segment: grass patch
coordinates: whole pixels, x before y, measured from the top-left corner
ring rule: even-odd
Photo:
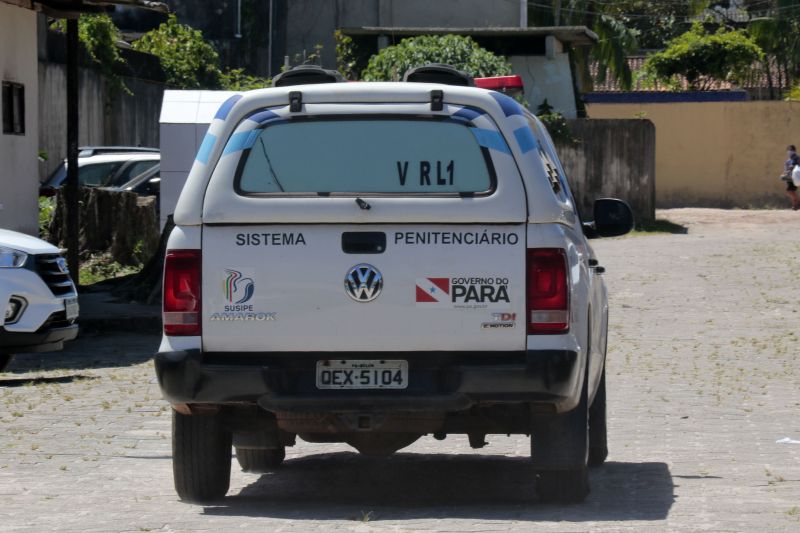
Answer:
[[[83,286],[90,285],[108,280],[137,273],[141,270],[142,265],[126,266],[112,260],[108,254],[96,254],[83,259],[80,266],[80,284]]]

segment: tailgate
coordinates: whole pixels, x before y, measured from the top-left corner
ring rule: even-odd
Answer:
[[[209,351],[239,352],[272,351],[508,351],[525,349],[525,233],[523,224],[492,225],[382,224],[306,225],[205,225],[203,231],[203,350]]]

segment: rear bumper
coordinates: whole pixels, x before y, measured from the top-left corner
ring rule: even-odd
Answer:
[[[405,359],[409,361],[409,388],[404,390],[317,390],[315,384],[316,360],[342,357],[342,353],[251,354],[205,354],[198,350],[156,353],[154,362],[160,388],[166,399],[173,404],[216,404],[257,403],[266,410],[276,412],[386,412],[390,411],[451,412],[462,411],[476,404],[505,403],[531,403],[550,404],[560,411],[573,408],[580,395],[584,367],[575,351],[531,350],[526,352],[485,354],[433,352],[358,354],[358,358]]]
[[[45,329],[34,332],[20,332],[10,331],[0,326],[0,353],[21,353],[44,352],[62,350],[64,342],[72,340],[76,338],[78,333],[78,324],[72,324],[67,326]]]

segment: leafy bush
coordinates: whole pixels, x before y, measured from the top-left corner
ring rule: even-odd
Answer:
[[[396,45],[387,47],[371,58],[361,77],[365,81],[398,81],[408,69],[431,63],[444,63],[477,77],[482,77],[506,75],[511,74],[511,65],[505,58],[500,57],[481,47],[469,37],[454,35],[421,36],[404,39]]]
[[[334,34],[337,69],[346,79],[355,81],[359,79],[359,75],[367,66],[369,61],[372,56],[372,52],[369,46],[355,41],[349,36],[344,34],[341,30],[336,30]]]
[[[795,85],[783,96],[786,101],[800,101],[800,85]]]
[[[55,197],[39,197],[38,201],[39,209],[38,221],[39,229],[39,234],[41,238],[47,240],[49,233],[49,229],[50,223],[53,217],[56,205],[56,201]]]
[[[730,81],[735,83],[746,77],[754,62],[762,58],[763,52],[755,42],[742,30],[730,31],[722,28],[714,34],[707,33],[701,23],[695,23],[689,31],[670,41],[667,49],[650,55],[645,62],[644,69],[646,77],[677,87],[679,82],[679,76],[684,76],[693,90],[707,90],[714,81]]]
[[[238,69],[231,69],[220,74],[220,84],[223,89],[234,91],[243,91],[266,88],[271,86],[271,79],[251,75],[246,73],[242,67]]]
[[[178,23],[175,14],[170,14],[167,21],[156,28],[146,33],[131,45],[136,50],[155,55],[159,58],[166,77],[167,84],[175,87],[188,89],[203,88],[217,88],[221,85],[218,53],[212,45],[204,40],[202,32],[187,25]]]
[[[270,87],[271,80],[248,74],[242,69],[232,69],[222,72],[219,67],[219,56],[215,48],[203,38],[202,32],[187,25],[178,23],[175,14],[170,14],[167,21],[144,35],[132,44],[134,49],[157,56],[165,73],[167,84],[177,88],[192,89],[223,89],[241,91]]]
[[[120,54],[117,43],[121,38],[120,33],[110,16],[106,13],[98,13],[94,14],[82,14],[78,20],[78,38],[91,58],[98,66],[101,72],[111,85],[108,89],[122,91],[128,94],[132,94],[116,72],[117,68],[124,66],[126,62]],[[59,19],[53,26],[58,30],[66,34],[66,19]]]

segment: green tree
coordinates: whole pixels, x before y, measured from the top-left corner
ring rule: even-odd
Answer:
[[[590,58],[594,58],[600,65],[600,81],[604,81],[608,72],[615,78],[623,89],[630,89],[633,77],[627,61],[627,56],[638,48],[636,31],[625,26],[618,18],[604,13],[608,3],[592,0],[550,0],[550,2],[530,3],[528,25],[533,26],[570,26],[583,25],[593,30],[599,37],[598,43],[590,49],[578,49],[570,51],[571,58],[582,78],[584,90],[591,90],[589,71]]]
[[[779,0],[767,2],[750,2],[746,5],[752,17],[747,26],[749,33],[765,53],[761,63],[761,72],[766,76],[771,96],[776,97],[778,88],[795,86],[800,78],[800,0]],[[764,9],[764,4],[769,4],[768,9]]]
[[[711,2],[699,0],[673,1],[635,0],[619,0],[612,2],[606,2],[601,5],[603,15],[614,19],[627,28],[635,32],[639,49],[661,49],[665,47],[666,43],[682,34],[691,27],[690,19],[698,15],[705,9],[711,7]]]
[[[334,34],[336,58],[337,62],[337,69],[347,80],[358,80],[360,74],[366,67],[372,55],[371,49],[363,44],[359,44],[349,36],[344,34],[341,30],[336,30]]]
[[[398,81],[408,69],[431,63],[445,63],[476,77],[507,75],[511,73],[511,65],[505,58],[500,57],[481,47],[469,37],[454,35],[442,35],[430,36],[426,35],[404,39],[395,45],[385,48],[371,58],[361,77],[364,81]]]
[[[708,33],[701,23],[695,23],[689,31],[670,41],[667,49],[649,56],[645,62],[644,69],[646,77],[677,87],[679,76],[685,77],[691,89],[696,90],[708,89],[715,81],[729,81],[738,83],[749,75],[753,64],[763,58],[763,51],[744,31],[721,29],[714,33]]]
[[[599,65],[598,81],[603,82],[609,74],[626,90],[632,88],[633,76],[626,57],[641,48],[661,48],[667,40],[679,35],[689,27],[688,18],[698,14],[716,2],[709,0],[681,0],[675,1],[639,0],[552,0],[529,3],[529,26],[571,26],[580,25],[588,27],[598,35],[598,43],[589,49],[571,50],[571,57],[581,75],[585,91],[590,89],[589,63],[593,58]]]
[[[78,23],[78,38],[93,61],[97,64],[100,71],[109,83],[108,90],[113,94],[118,91],[132,94],[122,80],[118,73],[118,69],[125,67],[126,62],[120,53],[117,43],[121,38],[119,30],[107,13],[97,13],[95,14],[81,14]],[[53,26],[64,34],[66,31],[66,19],[60,19]]]
[[[241,91],[269,87],[272,82],[268,79],[247,74],[244,69],[233,69],[221,71],[219,65],[219,56],[213,45],[204,39],[202,32],[184,24],[180,24],[174,14],[170,14],[167,21],[144,35],[132,44],[133,48],[139,51],[152,54],[158,57],[165,74],[167,84],[177,88],[192,89],[223,89]]]
[[[135,50],[152,54],[159,57],[168,84],[175,87],[188,89],[203,88],[219,88],[221,84],[218,53],[210,43],[206,42],[200,31],[178,22],[175,14],[170,14],[167,21],[144,35],[132,45]]]

